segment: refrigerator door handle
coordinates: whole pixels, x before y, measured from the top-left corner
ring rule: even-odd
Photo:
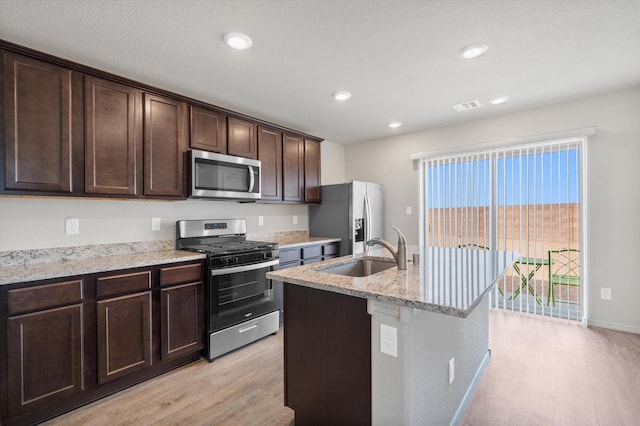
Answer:
[[[371,239],[371,232],[372,234],[371,227],[372,218],[371,215],[371,208],[370,201],[368,195],[365,195],[364,201],[365,207],[365,248],[367,248],[366,242],[370,239]]]

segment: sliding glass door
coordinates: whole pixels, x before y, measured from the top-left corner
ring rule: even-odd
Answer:
[[[520,256],[518,261],[497,284],[491,295],[492,306],[501,308],[581,320],[584,289],[582,269],[582,214],[581,201],[583,173],[581,156],[584,138],[571,139],[422,159],[423,164],[424,230],[423,240],[427,246],[506,251],[517,252]]]

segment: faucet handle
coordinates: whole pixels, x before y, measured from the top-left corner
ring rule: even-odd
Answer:
[[[376,237],[366,241],[366,245],[368,246],[372,246],[381,242],[381,239]]]
[[[406,245],[406,239],[405,237],[399,229],[393,226],[390,227],[398,233],[398,245],[402,244],[405,245]]]

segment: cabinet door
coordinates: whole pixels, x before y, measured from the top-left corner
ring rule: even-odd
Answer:
[[[227,124],[225,115],[216,111],[194,106],[190,106],[190,147],[196,149],[220,153],[227,154]]]
[[[311,140],[305,139],[304,162],[304,176],[305,202],[310,203],[320,203],[320,192],[321,172],[320,167],[321,163],[320,158],[320,142]]]
[[[87,76],[85,80],[85,123],[86,127],[85,158],[85,192],[97,194],[136,195],[140,192],[136,185],[142,182],[141,132],[141,91],[116,83]]]
[[[186,116],[186,104],[176,100],[149,94],[145,94],[144,155],[144,195],[149,196],[174,197],[185,198],[184,164],[184,153],[187,149]]]
[[[233,117],[228,117],[228,154],[248,158],[257,159],[256,125],[252,122]]]
[[[9,411],[13,413],[37,408],[49,405],[80,390],[82,385],[82,305],[74,305],[7,318],[8,388],[12,390],[8,394]]]
[[[260,126],[258,129],[258,158],[261,162],[261,172],[262,176],[261,181],[261,200],[274,201],[282,201],[282,132]]]
[[[5,150],[5,189],[68,193],[72,193],[72,143],[71,110],[72,106],[71,71],[51,64],[13,54],[4,53],[3,114],[2,121]]]
[[[151,291],[102,300],[97,302],[97,320],[98,380],[100,384],[113,380],[150,366],[152,358],[151,329],[152,324],[151,309]]]
[[[173,287],[161,289],[161,311],[161,359],[165,360],[186,354],[196,352],[204,347],[204,293],[204,286],[202,282],[195,282]]]
[[[304,146],[303,139],[298,136],[290,135],[285,133],[283,136],[283,201],[304,203]]]

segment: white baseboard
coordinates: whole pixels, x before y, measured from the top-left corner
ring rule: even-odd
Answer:
[[[640,334],[640,327],[636,326],[612,322],[595,320],[589,319],[588,322],[588,326],[592,326],[626,332]]]
[[[452,426],[457,426],[461,424],[470,403],[489,363],[491,358],[491,350],[489,349],[483,359],[472,380],[450,424]]]

